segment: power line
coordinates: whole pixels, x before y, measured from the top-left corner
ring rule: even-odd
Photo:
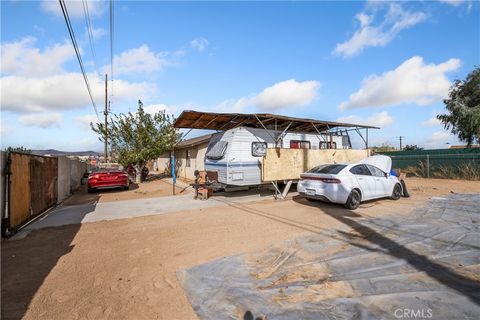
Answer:
[[[73,28],[71,24],[67,9],[64,0],[59,0],[60,5],[62,10],[70,37],[80,66],[87,89],[98,120],[100,120],[99,117],[97,108],[94,100],[92,94],[88,79],[85,70],[78,47],[74,33]]]
[[[90,47],[92,54],[95,69],[98,74],[98,70],[96,62],[96,52],[94,44],[93,28],[89,13],[88,5],[88,1],[84,0],[82,0],[83,8],[85,19],[87,30],[87,35],[88,33]]]
[[[110,0],[110,50],[111,70],[111,95],[112,97],[114,92],[113,89],[114,78],[113,65],[114,60],[113,57],[114,48],[113,50],[114,36],[114,1]]]

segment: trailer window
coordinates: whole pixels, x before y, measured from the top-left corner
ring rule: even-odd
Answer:
[[[310,141],[298,140],[291,140],[290,143],[290,148],[293,149],[309,149],[311,148],[310,143]]]
[[[336,142],[320,142],[319,148],[322,149],[336,149],[337,147],[337,146]]]
[[[212,146],[211,147],[206,154],[206,158],[213,160],[218,160],[222,159],[226,151],[228,144],[228,142],[224,141],[218,141]]]
[[[265,156],[267,148],[267,143],[263,142],[252,142],[252,156],[258,157]]]

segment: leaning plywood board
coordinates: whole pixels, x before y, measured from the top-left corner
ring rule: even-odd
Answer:
[[[323,150],[297,149],[279,149],[269,148],[263,160],[262,169],[262,178],[263,182],[282,180],[298,179],[301,173],[321,164],[334,163],[351,163],[359,161],[367,156],[367,151],[363,150],[341,149]]]

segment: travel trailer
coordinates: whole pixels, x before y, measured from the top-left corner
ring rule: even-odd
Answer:
[[[217,172],[217,181],[223,185],[238,186],[250,186],[262,184],[262,160],[265,155],[268,148],[307,149],[351,149],[351,143],[348,134],[339,132],[334,134],[322,134],[290,132],[286,132],[247,127],[243,126],[221,132],[212,135],[205,157],[205,170],[211,172]]]

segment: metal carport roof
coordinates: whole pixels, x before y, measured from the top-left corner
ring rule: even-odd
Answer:
[[[174,123],[174,128],[202,129],[215,130],[228,130],[236,127],[243,126],[258,128],[277,130],[282,131],[286,129],[291,132],[323,132],[333,128],[351,128],[358,129],[365,128],[380,129],[378,127],[356,124],[317,120],[313,119],[291,117],[279,115],[264,113],[251,114],[202,112],[190,110],[184,110]]]

